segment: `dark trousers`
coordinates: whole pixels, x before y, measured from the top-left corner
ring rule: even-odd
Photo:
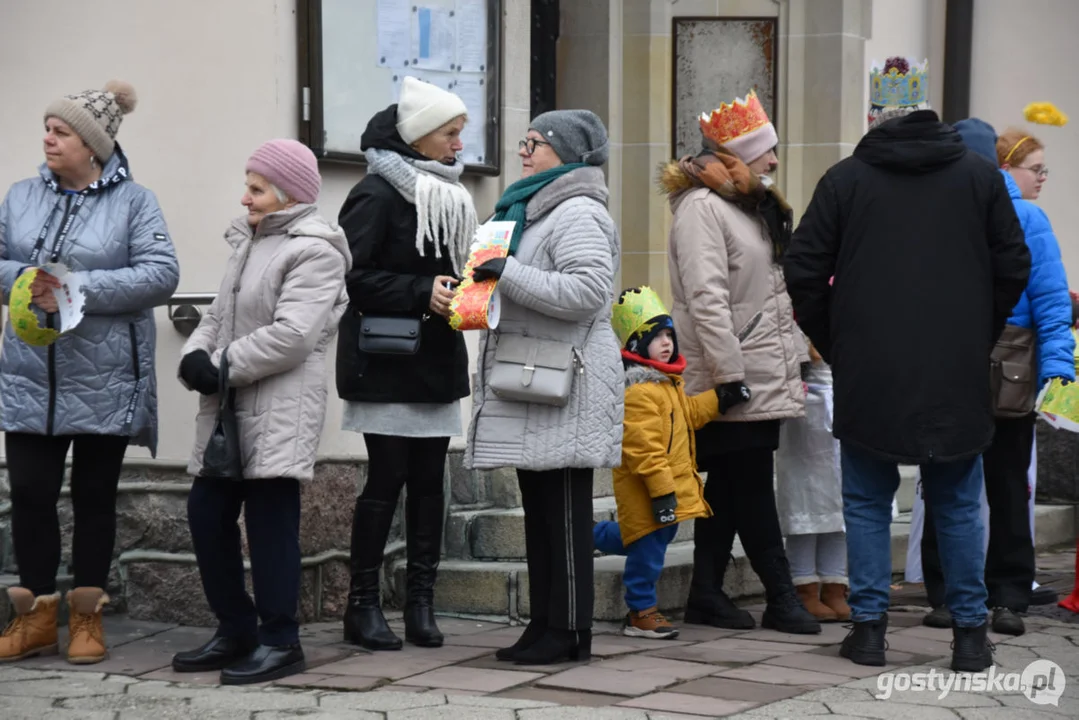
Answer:
[[[993,443],[983,455],[986,496],[989,508],[989,540],[985,566],[985,578],[989,607],[1005,607],[1018,612],[1027,611],[1035,572],[1035,555],[1028,511],[1029,488],[1028,473],[1034,438],[1035,415],[1020,418],[997,418]],[[924,579],[929,600],[935,608],[944,604],[944,579],[938,549],[938,540],[932,514],[927,501],[921,549]]]
[[[592,496],[593,469],[559,469],[544,471],[517,470],[524,514],[526,551],[529,580],[530,617],[544,619],[551,628],[564,630],[586,630],[591,628],[594,601],[593,578]]]
[[[783,552],[783,542],[774,493],[774,450],[766,447],[727,452],[710,456],[700,468],[708,473],[703,495],[715,514],[709,518],[699,518],[694,521],[694,568],[691,596],[705,601],[709,593],[721,590],[724,579],[717,569],[725,568],[737,533],[747,556],[755,566],[768,551]],[[761,576],[762,581],[771,579]]]
[[[93,435],[53,436],[8,432],[5,437],[6,455],[11,490],[13,539],[21,586],[37,595],[56,593],[56,577],[61,557],[61,544],[57,505],[61,492],[68,449],[72,446],[71,496],[74,520],[72,551],[72,568],[76,587],[106,587],[115,543],[117,487],[129,438],[122,436]]]
[[[217,636],[255,638],[263,645],[279,646],[299,643],[297,614],[301,577],[301,560],[299,538],[300,506],[300,486],[297,480],[286,478],[248,480],[239,482],[223,479],[195,478],[188,500],[188,519],[205,595],[219,623]],[[255,597],[253,602],[246,590],[240,530],[237,519],[243,510],[251,563],[251,571]]]
[[[361,494],[362,499],[396,503],[399,498],[401,489],[406,486],[411,497],[427,497],[442,494],[446,458],[450,437],[416,438],[368,434],[364,433],[364,438],[369,457],[367,482]]]

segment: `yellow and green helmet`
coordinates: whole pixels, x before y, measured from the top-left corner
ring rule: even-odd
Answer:
[[[647,358],[647,346],[660,330],[667,329],[673,330],[673,322],[661,299],[648,285],[624,290],[612,310],[612,327],[624,350]]]

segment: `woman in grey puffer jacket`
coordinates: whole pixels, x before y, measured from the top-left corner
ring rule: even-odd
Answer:
[[[601,167],[608,155],[607,132],[597,115],[583,109],[544,112],[532,120],[526,139],[521,141],[522,179],[510,186],[496,205],[495,219],[517,221],[508,259],[488,261],[474,270],[474,278],[500,277],[501,315],[498,330],[485,333],[478,381],[475,385],[466,466],[478,469],[516,467],[525,515],[526,550],[530,587],[531,621],[518,643],[497,653],[498,659],[525,664],[546,664],[566,659],[586,659],[590,656],[593,595],[592,485],[594,469],[616,467],[621,461],[624,379],[620,348],[609,321],[620,248],[617,228],[606,207],[608,192]],[[564,406],[502,398],[491,386],[491,376],[499,359],[514,345],[523,347],[537,340],[571,344],[573,351],[571,392]]]
[[[21,585],[8,591],[19,616],[0,639],[0,662],[55,651],[57,607],[56,576],[61,554],[57,510],[67,452],[73,444],[71,491],[75,519],[73,560],[75,589],[69,592],[71,639],[67,657],[74,663],[93,663],[106,657],[100,617],[112,558],[116,525],[115,499],[122,463],[129,441],[156,451],[157,425],[154,307],[165,303],[179,283],[178,263],[155,195],[133,181],[125,155],[114,141],[123,116],[135,107],[133,88],[113,81],[102,91],[92,90],[58,99],[45,110],[45,161],[38,176],[14,184],[0,207],[0,288],[6,298],[23,271],[52,262],[63,264],[81,281],[85,294],[84,319],[46,348],[27,345],[7,326],[0,363],[0,396],[12,501],[14,541]],[[57,279],[40,271],[30,290],[40,324],[58,328]],[[24,633],[26,626],[42,629],[39,633]]]

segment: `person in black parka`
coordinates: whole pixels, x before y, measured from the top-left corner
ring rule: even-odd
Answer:
[[[959,134],[930,110],[913,109],[870,130],[850,156],[830,169],[820,180],[783,263],[797,320],[834,373],[834,435],[841,441],[844,506],[848,543],[853,629],[841,653],[858,664],[883,664],[891,572],[890,506],[899,481],[897,464],[920,464],[939,534],[955,636],[953,669],[979,672],[993,660],[986,643],[986,590],[982,576],[985,558],[978,507],[983,478],[980,454],[990,445],[994,430],[994,407],[990,389],[990,353],[1026,284],[1031,261],[1016,214],[999,171],[966,148]]]
[[[398,102],[373,116],[360,140],[368,165],[368,175],[353,188],[340,210],[339,221],[349,241],[354,264],[346,279],[350,303],[339,329],[336,374],[338,394],[345,402],[343,429],[363,433],[369,459],[367,481],[355,506],[351,546],[351,585],[344,623],[346,640],[374,650],[400,649],[401,645],[381,613],[379,572],[387,538],[402,488],[407,486],[405,516],[407,550],[405,640],[420,646],[439,647],[443,641],[433,614],[433,593],[440,556],[445,509],[443,478],[450,437],[462,434],[460,399],[469,394],[468,359],[463,335],[449,326],[450,303],[477,225],[473,199],[459,181],[464,166],[457,155],[463,148],[459,135],[467,119],[465,105],[455,94],[406,76]],[[414,354],[379,354],[359,350],[362,316],[421,319],[420,346]]]

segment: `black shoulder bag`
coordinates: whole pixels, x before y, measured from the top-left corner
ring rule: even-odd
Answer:
[[[226,347],[221,354],[219,370],[219,387],[218,391],[219,407],[214,426],[205,449],[200,477],[228,479],[239,481],[243,481],[243,461],[240,446],[239,428],[235,410],[235,388],[229,387],[229,366]]]

